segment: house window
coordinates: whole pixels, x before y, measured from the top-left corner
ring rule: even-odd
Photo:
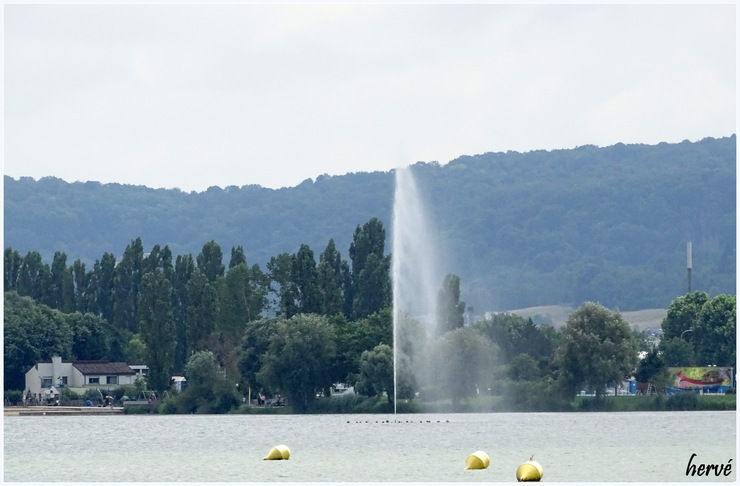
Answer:
[[[50,376],[46,376],[48,377],[42,377],[41,384],[41,388],[50,388],[52,385],[52,377]]]
[[[60,384],[63,386],[67,386],[68,384],[68,378],[67,376],[63,376],[62,375]]]
[[[88,380],[88,384],[99,384],[100,382],[99,377],[89,377]]]
[[[118,376],[107,376],[106,379],[106,384],[118,384]]]

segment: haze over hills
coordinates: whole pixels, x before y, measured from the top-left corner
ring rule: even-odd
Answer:
[[[577,306],[588,299],[622,311],[666,308],[674,298],[687,292],[685,243],[693,242],[692,288],[713,294],[735,293],[736,162],[736,136],[674,144],[586,146],[565,150],[494,153],[460,157],[444,165],[419,162],[412,167],[434,218],[445,272],[461,276],[462,297],[475,313],[549,305]],[[78,258],[90,266],[107,251],[119,257],[130,240],[141,236],[146,251],[156,244],[169,246],[174,255],[199,252],[205,242],[216,240],[227,257],[232,246],[243,245],[250,264],[264,265],[271,257],[283,252],[295,253],[304,242],[318,255],[332,237],[343,258],[349,260],[348,250],[355,228],[375,216],[382,220],[390,243],[393,188],[393,171],[318,177],[291,188],[269,189],[258,186],[212,187],[201,193],[92,182],[68,183],[56,178],[5,178],[5,246],[23,253],[36,250],[50,263],[55,251],[65,252],[70,263]]]

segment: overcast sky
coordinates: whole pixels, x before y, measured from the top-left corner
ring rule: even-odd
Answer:
[[[489,152],[566,149],[588,144],[681,142],[736,133],[736,5],[428,5],[421,4],[225,5],[45,5],[4,5],[4,174],[12,176],[56,176],[70,182],[89,180],[201,191],[211,186],[258,184],[276,189],[322,175],[391,169],[420,161],[445,163],[459,156]]]

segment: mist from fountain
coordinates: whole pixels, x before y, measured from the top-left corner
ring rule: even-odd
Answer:
[[[392,240],[393,319],[394,414],[397,410],[398,374],[399,353],[401,349],[401,326],[407,316],[419,321],[428,335],[433,335],[435,320],[437,288],[439,284],[437,268],[439,263],[435,242],[436,237],[421,194],[417,186],[411,166],[395,170],[395,187],[393,211]]]

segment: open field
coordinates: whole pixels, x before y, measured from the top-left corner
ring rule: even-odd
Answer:
[[[575,311],[575,308],[558,305],[551,305],[549,306],[541,306],[512,310],[506,312],[524,317],[532,317],[539,316],[550,319],[555,327],[560,327],[564,325],[571,313]],[[641,330],[660,328],[663,319],[666,315],[667,309],[644,309],[644,310],[621,312],[622,317],[629,323],[630,327],[636,327]]]

